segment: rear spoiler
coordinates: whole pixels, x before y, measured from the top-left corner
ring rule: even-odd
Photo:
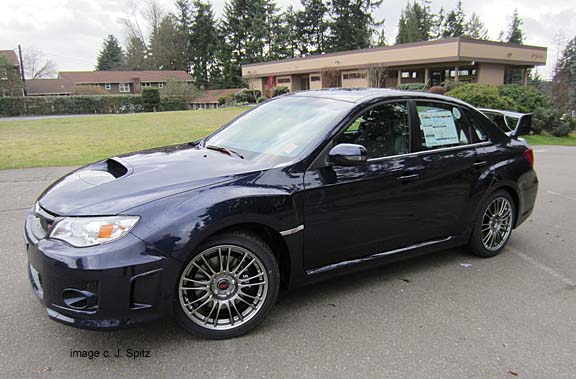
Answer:
[[[500,110],[481,108],[479,110],[494,122],[496,123],[499,128],[512,138],[516,138],[523,135],[529,135],[531,131],[532,113],[522,113]]]

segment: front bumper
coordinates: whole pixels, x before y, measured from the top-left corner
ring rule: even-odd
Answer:
[[[119,329],[169,316],[172,312],[173,296],[180,267],[179,262],[163,256],[162,253],[130,233],[121,239],[107,244],[86,248],[74,248],[63,242],[44,239],[37,241],[31,232],[27,221],[26,228],[26,242],[29,265],[28,272],[31,284],[37,296],[45,306],[50,319],[72,326],[86,329],[109,330]]]

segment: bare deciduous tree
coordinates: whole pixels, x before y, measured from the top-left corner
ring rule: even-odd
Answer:
[[[46,57],[38,49],[32,48],[25,51],[23,58],[24,64],[24,71],[26,79],[38,79],[51,78],[55,77],[57,72],[56,65],[52,60],[44,58]]]

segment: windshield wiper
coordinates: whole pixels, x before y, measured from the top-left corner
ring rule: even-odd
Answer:
[[[229,156],[235,155],[241,158],[242,159],[244,159],[244,156],[243,156],[237,152],[222,146],[214,145],[205,145],[204,147],[207,149],[218,151],[226,154],[231,155]]]

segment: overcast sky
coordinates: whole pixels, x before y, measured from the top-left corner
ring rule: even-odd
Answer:
[[[24,50],[31,48],[38,49],[48,58],[56,62],[58,70],[93,70],[96,58],[103,39],[110,33],[114,34],[124,43],[124,30],[118,19],[125,17],[133,6],[134,0],[0,0],[0,49],[15,49],[20,43]],[[500,31],[505,28],[513,9],[517,7],[524,21],[525,43],[548,47],[548,67],[539,69],[545,78],[549,78],[556,58],[556,34],[563,33],[566,38],[572,38],[576,32],[576,4],[574,0],[528,0],[518,1],[496,0],[464,0],[464,7],[467,14],[476,12],[488,27],[491,39],[496,39]],[[408,0],[385,0],[375,15],[379,19],[384,18],[387,36],[390,43],[394,41],[399,14]],[[446,9],[454,8],[457,0],[432,0],[432,8],[435,12],[442,6]],[[225,0],[213,0],[212,3],[217,15],[221,14]],[[291,4],[298,8],[300,0],[277,0],[278,4],[283,7]],[[167,12],[173,9],[173,0],[160,0]]]

